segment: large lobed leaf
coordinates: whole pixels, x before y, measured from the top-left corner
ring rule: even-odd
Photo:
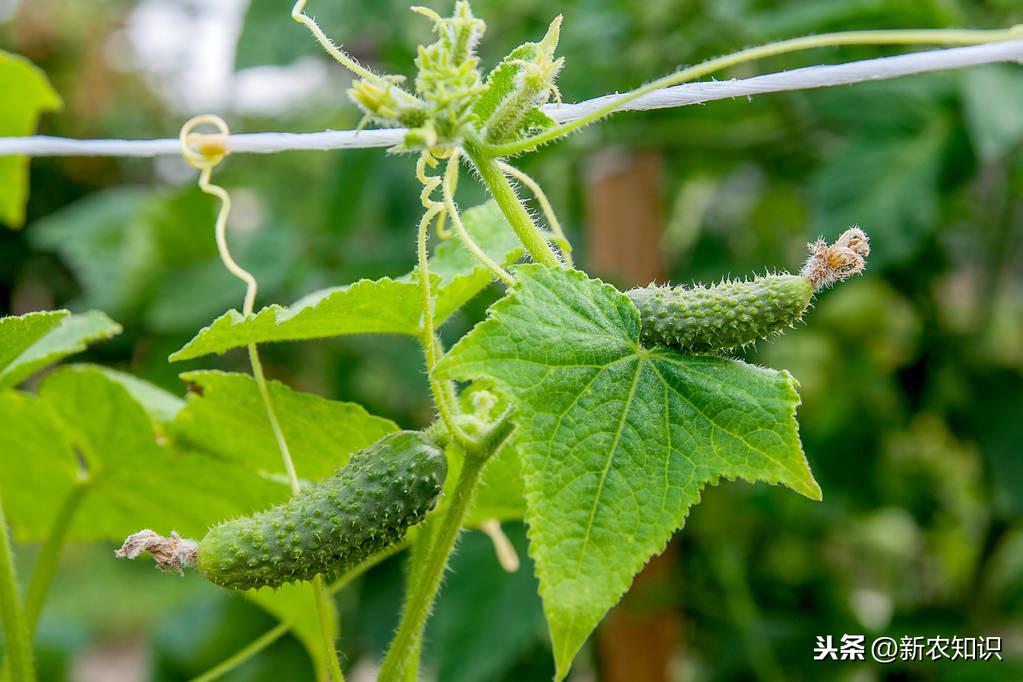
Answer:
[[[644,349],[639,344],[640,323],[637,311],[621,292],[582,273],[533,265],[519,268],[516,288],[493,307],[490,318],[459,342],[437,367],[438,377],[467,380],[487,378],[517,403],[517,440],[525,484],[530,543],[552,638],[559,680],[563,678],[579,648],[609,608],[617,602],[635,575],[683,523],[689,508],[698,501],[702,487],[726,477],[783,484],[812,499],[821,497],[800,446],[794,414],[799,401],[791,375],[724,358],[685,356],[664,348]]]
[[[420,332],[422,312],[420,291],[413,272],[398,279],[363,280],[348,286],[327,289],[307,295],[290,306],[271,305],[247,317],[235,310],[229,311],[217,319],[171,357],[172,361],[186,360],[255,343],[304,340],[351,334],[391,333],[417,336]],[[436,323],[440,324],[488,285],[494,278],[455,236],[439,245],[430,261],[433,286]],[[486,253],[497,262],[507,265],[519,259],[522,253],[520,242],[493,201],[464,212],[462,218],[467,231]]]
[[[41,369],[55,363],[68,356],[85,350],[89,343],[107,339],[121,332],[121,327],[102,312],[94,311],[73,315],[64,310],[29,313],[21,316],[0,318],[0,389],[14,386]]]
[[[3,95],[3,104],[0,108],[0,136],[21,136],[33,134],[39,117],[44,112],[59,109],[62,103],[43,72],[22,57],[0,51],[0,91]],[[25,217],[25,205],[28,195],[28,158],[24,156],[0,156],[0,221],[16,228],[23,224]]]

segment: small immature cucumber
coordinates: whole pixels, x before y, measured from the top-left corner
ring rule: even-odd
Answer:
[[[757,277],[751,280],[725,281],[712,286],[697,285],[690,288],[651,286],[630,290],[627,294],[640,313],[642,341],[649,344],[662,344],[692,353],[710,353],[730,350],[780,332],[801,318],[816,292],[863,271],[869,251],[868,236],[856,226],[847,230],[831,245],[820,239],[808,245],[810,254],[799,275],[779,274]]]
[[[641,314],[642,338],[646,343],[667,345],[687,352],[702,353],[720,351],[738,347],[768,336],[799,320],[811,301],[814,291],[809,281],[799,275],[767,275],[746,281],[729,281],[710,286],[697,285],[691,288],[651,286],[630,291],[628,295]]]
[[[254,515],[225,522],[211,529],[199,543],[194,555],[195,568],[210,581],[223,586],[241,590],[305,580],[322,573],[340,573],[401,540],[409,528],[421,522],[439,498],[446,474],[446,460],[442,450],[421,432],[400,431],[355,454],[348,464],[328,479],[306,487],[287,502]]]

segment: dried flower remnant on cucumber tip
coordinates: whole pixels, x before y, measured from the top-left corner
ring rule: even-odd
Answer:
[[[810,254],[799,274],[810,282],[816,292],[862,272],[866,266],[866,259],[870,252],[869,240],[864,231],[857,226],[853,226],[842,233],[836,242],[830,245],[822,238],[808,244]]]
[[[747,280],[731,280],[708,286],[674,287],[653,285],[628,291],[628,295],[641,314],[642,340],[649,344],[661,344],[691,353],[716,353],[747,345],[757,340],[781,333],[801,318],[816,292],[862,272],[869,254],[869,242],[865,233],[856,226],[845,231],[833,245],[821,239],[809,244],[810,254],[799,275],[772,274]]]
[[[158,568],[167,571],[175,571],[179,574],[183,574],[183,568],[194,565],[198,546],[195,541],[181,537],[177,532],[172,531],[170,537],[164,537],[149,529],[144,529],[129,536],[115,553],[116,558],[134,559],[147,552],[151,554]]]

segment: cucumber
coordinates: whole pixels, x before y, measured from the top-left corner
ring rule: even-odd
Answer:
[[[241,590],[266,586],[276,587],[289,582],[307,580],[322,573],[340,573],[401,540],[409,528],[421,522],[438,501],[446,474],[446,459],[441,449],[422,432],[404,431],[391,434],[354,455],[348,464],[328,479],[306,487],[287,502],[254,515],[225,522],[211,529],[195,549],[194,566],[205,578],[220,586]]]
[[[691,287],[669,287],[652,285],[632,290],[626,293],[641,314],[641,342],[650,345],[664,345],[691,353],[712,353],[730,350],[783,331],[800,319],[809,306],[816,292],[861,273],[865,269],[870,250],[868,236],[858,226],[851,226],[831,245],[822,238],[808,244],[809,255],[799,275],[773,274],[746,280],[724,281],[715,285],[695,285]]]
[[[811,302],[814,290],[810,282],[802,276],[784,274],[760,277],[750,280],[727,281],[712,286],[698,285],[691,288],[652,286],[632,290],[626,293],[640,312],[642,327],[642,341],[648,344],[661,344],[692,353],[706,353],[729,350],[771,335],[798,321]]]

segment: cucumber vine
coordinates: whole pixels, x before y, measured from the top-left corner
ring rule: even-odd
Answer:
[[[181,132],[181,154],[199,173],[199,188],[221,202],[213,231],[223,264],[247,286],[243,307],[213,322],[170,359],[185,359],[238,347],[247,348],[261,418],[269,425],[292,496],[276,506],[218,524],[199,541],[143,530],[129,537],[117,554],[132,559],[147,551],[164,570],[193,567],[210,581],[237,591],[310,580],[321,629],[326,671],[335,682],[345,679],[334,644],[335,612],[328,596],[383,559],[413,546],[401,620],[378,674],[386,682],[417,679],[424,629],[461,530],[478,527],[492,537],[503,567],[517,571],[518,559],[484,502],[487,495],[522,504],[552,642],[558,679],[564,679],[581,645],[649,558],[678,530],[705,486],[737,478],[783,485],[813,500],[822,496],[797,437],[797,383],[787,372],[754,367],[729,356],[729,351],[782,332],[802,317],[816,292],[863,271],[869,251],[866,232],[850,227],[832,244],[818,239],[799,274],[773,274],[709,286],[640,288],[624,293],[574,268],[571,244],[540,184],[507,161],[595,123],[642,95],[757,59],[824,46],[865,45],[974,44],[1013,38],[1019,30],[852,31],[792,39],[739,51],[662,77],[570,122],[557,124],[544,109],[562,98],[556,80],[566,63],[557,53],[563,18],[555,17],[540,40],[521,44],[484,76],[476,50],[487,28],[465,0],[457,0],[450,18],[422,6],[411,9],[431,23],[436,41],[417,50],[415,80],[368,70],[327,37],[298,0],[291,14],[355,80],[347,94],[363,113],[361,125],[405,129],[396,153],[414,154],[423,212],[416,233],[417,268],[405,278],[357,282],[297,306],[254,311],[257,280],[233,259],[227,245],[230,194],[210,179],[226,152],[227,125],[214,116],[196,117]],[[405,333],[419,339],[436,413],[436,422],[416,433],[387,426],[369,442],[347,448],[335,475],[305,484],[292,456],[286,418],[303,399],[265,379],[257,343],[367,332]],[[0,596],[7,642],[6,670],[17,680],[32,680],[31,638],[67,527],[87,488],[72,487],[51,548],[48,544],[24,608],[17,597],[4,518],[0,514]],[[481,322],[447,350],[436,333],[445,319],[492,281],[507,289]],[[462,166],[472,169],[493,201],[463,213],[455,199]],[[295,615],[199,679],[214,680],[289,630]],[[195,373],[186,377],[222,390],[248,390],[248,379]],[[158,438],[187,440],[188,424],[175,418],[155,433]],[[214,398],[198,392],[181,411],[194,421]],[[521,486],[483,490],[500,466]],[[531,192],[542,210],[534,215],[522,202],[516,184]],[[454,267],[440,255],[444,248],[468,257],[471,264]],[[263,462],[260,476],[270,480],[276,472]],[[195,132],[203,124],[217,128],[212,134]],[[125,378],[118,390],[139,390]],[[441,242],[431,255],[430,236]]]

